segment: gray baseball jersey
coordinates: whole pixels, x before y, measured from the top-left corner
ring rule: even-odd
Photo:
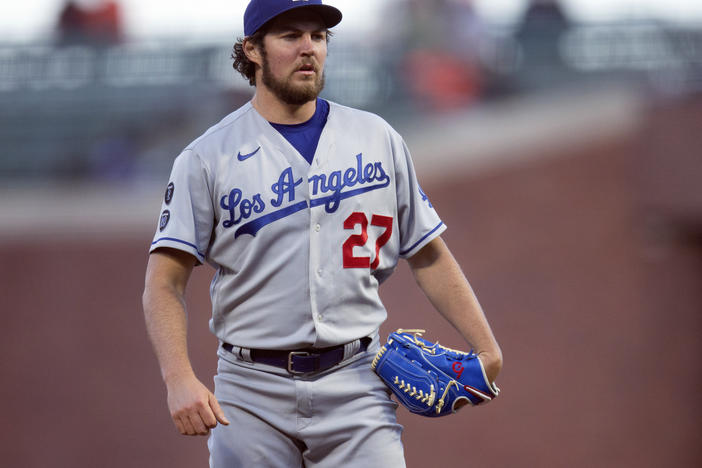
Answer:
[[[400,136],[382,119],[373,114],[331,103],[329,115],[311,164],[248,103],[223,119],[185,149],[175,160],[151,250],[167,247],[186,251],[217,270],[210,287],[213,311],[209,328],[222,341],[249,348],[292,349],[337,345],[375,334],[387,315],[378,293],[378,286],[392,273],[400,257],[410,257],[446,228],[418,184],[407,147]]]

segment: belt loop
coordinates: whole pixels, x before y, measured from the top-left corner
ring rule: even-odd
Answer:
[[[355,340],[344,345],[344,349],[343,360],[345,360],[353,356],[359,352],[361,343],[359,338]]]
[[[253,362],[251,355],[251,349],[247,348],[238,348],[238,352],[237,353],[241,359],[247,362]]]
[[[224,343],[223,348],[243,360],[252,363],[253,361],[251,354],[251,349],[232,345],[228,343]]]
[[[235,346],[229,343],[223,342],[222,344],[222,348],[242,360],[252,363],[254,362],[252,356],[252,350],[248,348],[244,348],[237,346]]]

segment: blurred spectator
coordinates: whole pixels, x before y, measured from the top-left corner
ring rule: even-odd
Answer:
[[[407,78],[410,91],[418,103],[436,111],[448,111],[466,107],[479,97],[481,87],[480,74],[477,67],[461,60],[457,55],[434,49],[417,49],[407,54],[403,68]]]
[[[407,82],[408,88],[415,100],[421,105],[437,111],[447,111],[466,107],[476,100],[480,95],[482,87],[482,72],[479,56],[479,48],[485,32],[481,22],[474,10],[471,0],[439,0],[432,2],[417,0],[405,0],[404,7],[408,14],[409,27],[405,36],[406,54],[402,69]]]
[[[64,5],[59,15],[58,22],[58,29],[59,35],[58,42],[64,45],[79,43],[84,40],[84,30],[83,32],[84,15],[83,11],[77,5],[70,1]]]
[[[98,0],[77,2],[68,0],[60,12],[57,23],[58,35],[58,43],[62,45],[80,44],[93,45],[108,45],[119,43],[122,39],[122,20],[121,9],[118,3],[112,0]]]
[[[567,68],[562,56],[561,49],[562,40],[565,34],[571,27],[571,23],[558,0],[531,0],[530,4],[525,11],[521,23],[516,32],[515,37],[520,47],[522,55],[522,71],[520,71],[520,80],[528,87],[543,87],[562,80],[567,74]]]
[[[479,61],[479,51],[481,46],[484,42],[487,34],[487,29],[483,21],[477,14],[473,5],[473,0],[446,0],[444,8],[444,16],[445,26],[443,30],[448,33],[447,41],[446,47],[465,61],[475,63]]]

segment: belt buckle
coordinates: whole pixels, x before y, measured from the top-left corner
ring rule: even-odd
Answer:
[[[293,357],[296,356],[310,356],[311,353],[310,353],[306,351],[291,351],[288,355],[287,368],[288,372],[292,374],[303,374],[306,372],[295,371],[293,368]]]

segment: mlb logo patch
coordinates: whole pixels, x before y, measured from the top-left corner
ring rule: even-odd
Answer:
[[[168,210],[164,210],[161,215],[159,222],[159,230],[162,231],[166,228],[170,219],[170,211]]]

